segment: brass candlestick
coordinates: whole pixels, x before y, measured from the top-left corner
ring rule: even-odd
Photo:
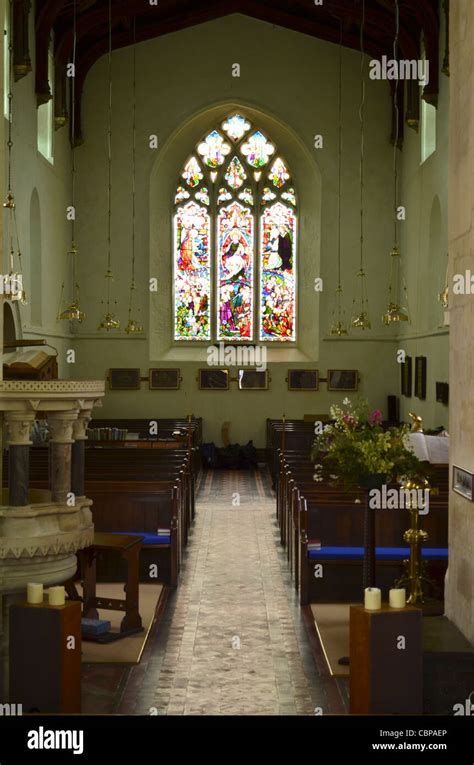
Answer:
[[[408,414],[412,422],[411,427],[411,432],[419,432],[423,433],[423,422],[422,417],[413,412],[409,412]]]
[[[427,479],[409,479],[403,483],[403,489],[408,493],[406,506],[410,513],[410,528],[404,532],[403,538],[410,546],[410,558],[402,561],[406,571],[395,583],[396,587],[404,587],[408,590],[407,604],[414,605],[424,602],[424,593],[423,584],[433,584],[425,574],[421,551],[421,545],[427,542],[429,533],[419,528],[419,514],[418,491],[428,489],[429,485]]]

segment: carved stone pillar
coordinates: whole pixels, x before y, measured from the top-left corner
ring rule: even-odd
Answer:
[[[9,504],[13,506],[28,506],[29,474],[29,449],[31,444],[30,435],[35,417],[34,413],[7,411],[5,417],[7,432],[7,442],[9,446]]]
[[[67,496],[71,489],[71,451],[73,427],[78,415],[78,410],[48,412],[47,417],[51,435],[50,442],[50,486],[53,502],[66,502]]]
[[[85,480],[85,449],[86,433],[88,425],[91,419],[91,410],[85,410],[80,412],[77,418],[73,424],[73,434],[74,442],[72,446],[71,485],[72,490],[76,496],[84,496],[85,492],[84,484]]]

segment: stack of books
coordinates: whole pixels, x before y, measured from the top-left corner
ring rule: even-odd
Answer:
[[[88,440],[111,441],[122,441],[126,439],[128,433],[128,429],[122,429],[114,427],[107,427],[103,428],[89,428],[87,431]]]

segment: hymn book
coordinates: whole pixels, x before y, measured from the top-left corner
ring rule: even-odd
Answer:
[[[32,350],[30,351],[20,351],[8,354],[4,354],[4,364],[9,367],[14,367],[18,369],[38,369],[51,357],[43,351]]]
[[[410,433],[408,437],[408,445],[420,461],[426,461],[432,464],[449,464],[449,436],[432,436],[421,433]]]

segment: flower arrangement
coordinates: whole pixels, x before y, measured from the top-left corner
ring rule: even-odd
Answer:
[[[333,405],[330,410],[333,423],[324,426],[321,433],[317,434],[312,449],[312,457],[316,462],[314,480],[318,482],[325,480],[333,484],[341,484],[348,490],[365,485],[372,475],[382,476],[386,483],[402,481],[411,478],[423,476],[425,471],[424,466],[406,444],[410,427],[405,425],[383,429],[381,410],[370,411],[368,402],[362,400],[355,405],[346,397],[341,406]]]

